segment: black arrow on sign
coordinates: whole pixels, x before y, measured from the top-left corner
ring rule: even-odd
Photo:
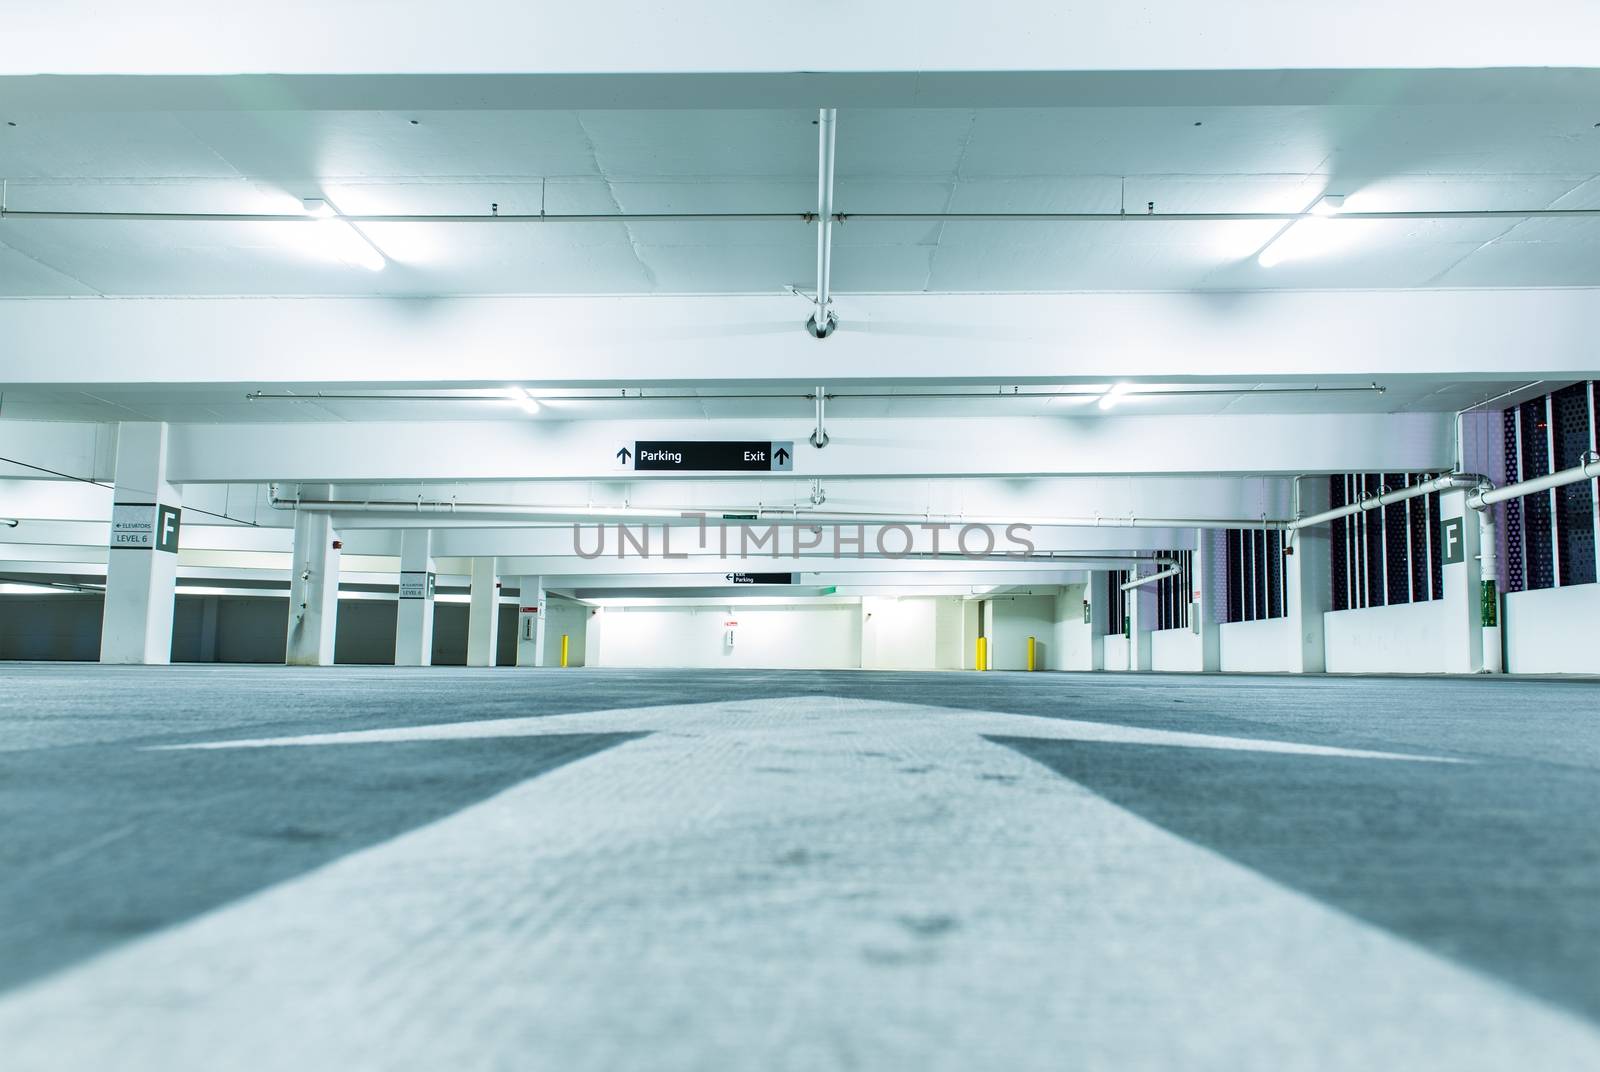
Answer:
[[[616,456],[622,464],[626,465],[631,457],[631,452],[625,447],[618,451]]]
[[[776,453],[775,459],[779,465],[783,464],[787,462],[790,456],[788,452],[785,448],[780,447]]]

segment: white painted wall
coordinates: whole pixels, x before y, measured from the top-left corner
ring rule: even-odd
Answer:
[[[557,596],[547,596],[545,603],[546,618],[544,636],[543,666],[560,667],[561,639],[564,634],[569,637],[568,666],[573,667],[586,665],[587,631],[591,608],[586,605]]]
[[[1151,669],[1159,671],[1201,672],[1204,668],[1202,637],[1188,627],[1155,631],[1151,635]]]
[[[964,614],[964,601],[954,597],[936,599],[935,618],[935,669],[961,669],[963,664]]]
[[[859,667],[861,647],[860,610],[855,604],[817,604],[809,605],[739,606],[730,613],[726,606],[604,608],[600,642],[590,651],[598,656],[596,665],[638,667],[841,668]],[[724,621],[736,620],[734,645],[726,645]]]
[[[1044,595],[996,595],[990,600],[993,611],[989,644],[990,668],[996,670],[1027,670],[1027,637],[1034,636],[1037,644],[1037,669],[1053,668],[1052,647],[1055,629],[1056,600],[1053,593]]]
[[[1329,612],[1324,615],[1327,672],[1332,673],[1432,673],[1448,671],[1447,652],[1440,638],[1445,624],[1446,605],[1443,600],[1394,606]]]
[[[1086,671],[1094,669],[1091,625],[1084,621],[1083,602],[1086,597],[1086,584],[1066,585],[1055,601],[1055,619],[1052,634],[1053,649],[1049,669]]]
[[[1600,619],[1600,583],[1508,594],[1505,598],[1504,625],[1506,649],[1506,668],[1508,673],[1600,673],[1600,646],[1596,642],[1596,624]]]
[[[860,666],[869,669],[933,669],[937,644],[937,624],[936,599],[929,598],[863,597],[861,604],[861,635]]]
[[[1290,619],[1279,618],[1247,622],[1225,623],[1220,626],[1220,661],[1222,671],[1249,672],[1279,672],[1293,670],[1298,638]]]
[[[1104,654],[1105,664],[1104,669],[1108,671],[1125,671],[1130,669],[1129,654],[1131,645],[1129,639],[1120,634],[1108,635],[1104,638]]]

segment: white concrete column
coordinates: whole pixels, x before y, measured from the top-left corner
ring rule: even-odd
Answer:
[[[1480,545],[1480,513],[1468,507],[1466,490],[1454,490],[1441,493],[1438,537],[1443,560],[1443,627],[1438,641],[1444,646],[1446,672],[1475,674],[1484,668],[1482,613],[1482,571],[1478,553]]]
[[[334,664],[338,600],[340,545],[328,513],[298,510],[295,519],[294,548],[287,635],[286,664],[296,666],[325,666]],[[305,494],[314,497],[323,493],[308,489]]]
[[[102,625],[101,661],[105,663],[163,664],[170,663],[181,502],[180,492],[166,481],[167,427],[164,423],[124,423],[119,426],[111,532]]]
[[[544,649],[548,608],[543,577],[538,576],[523,576],[520,580],[516,665],[534,667],[546,665]]]
[[[1288,542],[1293,552],[1284,556],[1285,612],[1290,624],[1290,667],[1293,672],[1321,673],[1326,671],[1325,615],[1331,608],[1331,524],[1323,524],[1296,531]],[[1329,509],[1328,481],[1324,478],[1310,478],[1300,482],[1300,516],[1308,516]]]
[[[1149,672],[1152,668],[1152,634],[1157,620],[1155,587],[1153,583],[1138,587],[1126,593],[1130,627],[1129,640],[1130,670]]]
[[[473,667],[493,667],[496,662],[498,627],[498,600],[500,585],[496,570],[497,562],[493,557],[472,559],[471,587],[469,617],[467,665]]]
[[[1104,643],[1109,625],[1108,581],[1105,572],[1089,571],[1084,598],[1088,604],[1088,617],[1090,664],[1086,669],[1100,671],[1105,669],[1105,650]]]
[[[1190,594],[1189,620],[1191,629],[1200,639],[1203,672],[1220,672],[1220,627],[1222,623],[1226,577],[1223,558],[1226,541],[1224,532],[1200,529],[1196,533],[1196,543],[1190,572],[1192,588]]]
[[[431,666],[433,633],[435,577],[431,555],[431,531],[424,529],[404,529],[402,533],[401,558],[396,621],[395,666]]]

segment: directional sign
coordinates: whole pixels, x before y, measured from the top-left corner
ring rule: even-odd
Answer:
[[[772,584],[791,585],[796,583],[796,575],[792,573],[730,573],[725,575],[727,581],[734,584]]]
[[[631,462],[633,469],[640,471],[753,471],[760,472],[793,471],[793,441],[638,441],[630,446],[625,445],[616,452],[616,460],[625,467]]]
[[[177,507],[153,503],[113,503],[110,546],[117,549],[150,549],[173,553],[178,551],[181,510]]]
[[[428,571],[402,571],[399,578],[398,591],[398,599],[432,599],[435,594],[436,574]]]

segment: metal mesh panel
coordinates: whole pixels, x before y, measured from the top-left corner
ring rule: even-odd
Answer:
[[[1347,519],[1337,519],[1330,524],[1330,540],[1331,606],[1336,611],[1349,609],[1349,550],[1347,544]],[[1337,475],[1329,478],[1330,508],[1338,508],[1346,505],[1345,492],[1345,477]]]
[[[1243,578],[1241,570],[1242,530],[1228,529],[1226,533],[1226,566],[1225,570],[1227,595],[1226,606],[1226,622],[1243,621]]]
[[[1426,495],[1406,501],[1406,519],[1410,545],[1410,565],[1409,576],[1411,601],[1420,602],[1433,598],[1430,589],[1428,509]],[[1422,479],[1421,475],[1416,475],[1411,482],[1416,483]]]
[[[1524,550],[1527,588],[1533,590],[1549,588],[1555,586],[1555,565],[1551,495],[1548,491],[1522,497],[1524,516]],[[1549,437],[1545,398],[1524,402],[1520,407],[1520,452],[1523,480],[1550,474]]]
[[[1438,491],[1427,495],[1428,511],[1428,528],[1431,538],[1431,544],[1429,550],[1429,566],[1431,575],[1433,599],[1443,599],[1443,553],[1439,533],[1441,502],[1441,495]]]
[[[1156,630],[1166,630],[1172,628],[1173,614],[1171,595],[1171,577],[1155,581],[1156,623]],[[1166,555],[1170,552],[1160,551],[1157,555]]]
[[[1512,499],[1504,503],[1503,522],[1505,545],[1504,589],[1508,592],[1519,592],[1525,590],[1525,579],[1523,545],[1523,513],[1521,499]],[[1506,481],[1510,484],[1521,479],[1517,413],[1516,409],[1507,409],[1503,415],[1503,440],[1504,444]]]
[[[1251,605],[1251,619],[1267,618],[1267,534],[1257,528],[1250,531],[1250,545],[1252,550],[1250,555],[1251,577],[1256,595]]]
[[[1276,618],[1285,616],[1284,595],[1284,577],[1282,547],[1282,534],[1276,530],[1266,534],[1267,598],[1266,617]]]
[[[1386,601],[1389,605],[1408,603],[1410,599],[1409,557],[1408,552],[1409,528],[1406,521],[1405,501],[1383,506],[1384,518],[1386,578]],[[1408,482],[1405,474],[1393,473],[1383,475],[1384,485],[1391,490],[1402,489]]]
[[[1189,595],[1191,588],[1192,551],[1162,551],[1159,555],[1174,559],[1180,572],[1157,582],[1157,629],[1162,630],[1187,628],[1189,624]]]
[[[1120,635],[1125,632],[1126,606],[1125,595],[1120,586],[1127,581],[1127,571],[1110,571],[1107,575],[1108,632],[1112,635]]]
[[[1383,606],[1385,601],[1383,530],[1383,510],[1369,510],[1360,515],[1364,522],[1364,560],[1366,568],[1366,606]],[[1377,474],[1365,474],[1361,479],[1363,489],[1368,497],[1378,495],[1383,479]]]
[[[1556,490],[1556,522],[1559,583],[1563,586],[1595,582],[1595,537],[1591,481],[1584,480]],[[1554,449],[1553,470],[1558,471],[1581,465],[1591,448],[1589,384],[1580,382],[1551,395]]]

